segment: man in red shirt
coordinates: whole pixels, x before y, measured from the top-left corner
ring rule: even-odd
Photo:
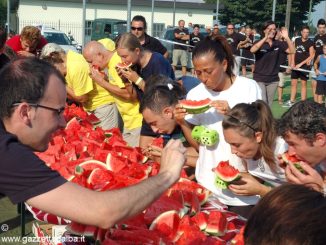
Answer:
[[[37,27],[31,26],[25,26],[22,31],[20,35],[17,35],[7,40],[6,45],[13,49],[13,51],[18,54],[16,55],[23,56],[36,56],[47,43],[47,40],[42,36],[40,31]]]

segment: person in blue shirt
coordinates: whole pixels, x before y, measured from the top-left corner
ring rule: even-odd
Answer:
[[[326,44],[324,44],[323,47],[323,54],[319,55],[314,63],[315,72],[317,76],[317,85],[316,90],[317,98],[317,102],[321,104],[323,103],[323,96],[326,96]]]

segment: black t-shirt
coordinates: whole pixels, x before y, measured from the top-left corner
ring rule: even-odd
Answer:
[[[316,52],[315,53],[315,60],[319,55],[323,54],[323,45],[326,44],[326,34],[322,35],[317,34],[314,39],[314,47]]]
[[[253,79],[258,82],[272,82],[279,81],[278,73],[280,68],[281,60],[280,54],[285,51],[288,47],[287,43],[278,40],[274,40],[271,47],[266,41],[262,46],[255,54],[256,63],[255,64],[255,69],[253,75]],[[259,41],[255,42],[256,43]]]
[[[287,55],[289,55],[285,52],[280,52],[280,57],[279,55],[280,59],[279,57],[280,61],[280,65],[282,65],[286,66],[287,64]],[[285,72],[286,70],[286,68],[280,67],[279,72]]]
[[[245,37],[249,39],[249,43],[248,41],[242,49],[242,56],[249,59],[254,59],[254,55],[250,52],[251,47],[253,46],[253,41],[254,43],[253,38],[254,38],[251,34],[249,37]]]
[[[306,59],[310,56],[309,49],[311,47],[313,47],[314,43],[310,40],[302,41],[302,38],[296,38],[294,43],[296,51],[295,52],[295,63],[296,65],[300,63]],[[300,67],[303,69],[311,69],[305,64]]]
[[[188,29],[185,28],[181,30],[182,29],[177,28],[174,30],[174,34],[187,35],[189,35]],[[174,49],[187,50],[188,47],[183,45],[179,45],[175,44],[174,47]],[[187,44],[187,40],[178,39],[178,38],[174,38],[174,41],[179,43],[186,44]],[[175,37],[175,35],[173,36]]]
[[[226,34],[225,37],[230,45],[232,50],[233,54],[238,56],[240,55],[240,51],[237,47],[240,41],[244,41],[246,38],[246,36],[235,32],[231,35]]]
[[[204,39],[204,36],[202,34],[198,33],[198,35],[196,35],[193,33],[190,34],[189,44],[193,46],[197,46],[195,45],[200,41]],[[189,46],[189,50],[191,53],[193,48],[191,46],[190,48]]]
[[[32,152],[34,151],[29,147],[20,143],[15,135],[13,135],[5,131],[3,124],[0,121],[0,154],[1,158],[0,163],[0,195],[7,196],[15,204],[25,201],[31,198],[47,192],[65,183],[67,181],[57,172],[52,170]]]
[[[3,53],[1,54],[0,55],[0,69],[6,64],[10,62],[10,59]]]
[[[162,45],[160,41],[155,38],[154,38],[150,36],[146,33],[145,34],[145,41],[143,45],[142,45],[145,49],[150,50],[150,51],[159,53],[163,55],[166,53],[167,49]]]

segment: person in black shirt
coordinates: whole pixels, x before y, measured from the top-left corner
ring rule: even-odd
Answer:
[[[173,59],[172,66],[174,70],[175,71],[179,61],[180,61],[182,68],[182,75],[185,76],[187,71],[188,53],[187,51],[188,47],[184,45],[180,45],[176,44],[174,45],[173,54]],[[189,39],[189,34],[188,29],[185,28],[185,21],[180,19],[178,23],[179,27],[174,30],[175,43],[176,42],[177,42],[181,44],[186,44]]]
[[[241,61],[239,45],[243,45],[243,44],[247,43],[246,38],[246,36],[239,33],[236,33],[234,30],[234,25],[230,23],[227,26],[227,32],[225,36],[228,42],[231,46],[233,54],[235,57],[236,63],[235,61],[235,66],[234,71],[235,75],[239,75],[239,68]]]
[[[0,28],[0,70],[5,64],[9,63],[10,59],[9,58],[5,53],[4,51],[5,47],[5,43],[7,39],[7,34],[5,29],[1,27]]]
[[[254,55],[250,52],[250,48],[252,47],[254,38],[252,34],[251,28],[248,25],[245,29],[246,43],[242,44],[241,42],[238,47],[242,49],[242,57],[245,59],[241,59],[242,75],[242,76],[246,76],[246,69],[247,65],[249,65],[251,66],[251,70],[253,73],[254,67]]]
[[[314,43],[315,55],[314,60],[316,60],[319,55],[323,54],[323,45],[326,44],[326,21],[323,19],[319,19],[317,23],[317,29],[318,33],[315,37],[314,39]],[[313,76],[312,83],[312,90],[314,98],[315,103],[316,102],[318,101],[316,93],[315,94],[317,84],[316,77],[317,76]]]
[[[275,39],[276,33],[276,26],[274,21],[266,21],[263,26],[263,31],[264,37],[260,40],[255,42],[250,51],[255,54],[256,63],[255,64],[255,69],[253,74],[253,78],[259,85],[262,90],[262,99],[270,105],[268,106],[272,106],[273,101],[276,89],[277,89],[279,78],[278,74],[281,61],[280,56],[280,52],[294,53],[294,47],[288,35],[288,31],[285,29],[281,29],[280,33],[286,42],[282,42]]]
[[[293,61],[292,62],[293,69],[291,75],[291,90],[290,101],[284,106],[292,106],[296,99],[297,85],[298,79],[302,80],[301,81],[301,100],[306,100],[307,94],[307,84],[308,74],[309,73],[295,70],[299,68],[307,70],[311,70],[311,62],[314,56],[313,42],[308,38],[310,30],[308,26],[303,26],[301,32],[301,37],[295,39],[294,44],[295,48],[295,52],[294,57],[292,56]]]
[[[199,32],[200,28],[199,25],[195,24],[193,29],[193,33],[190,34],[190,40],[189,44],[192,46],[196,46],[196,44],[200,41],[204,39],[204,36]],[[190,48],[188,49],[191,55],[190,57],[191,61],[191,73],[194,74],[194,72],[192,60],[192,47],[188,47]]]
[[[171,140],[163,151],[158,175],[149,178],[135,185],[112,191],[98,192],[87,189],[67,181],[56,172],[50,169],[34,152],[47,150],[50,141],[55,131],[66,126],[65,118],[63,114],[66,102],[66,96],[65,79],[57,69],[48,63],[35,57],[18,59],[6,65],[0,72],[0,153],[1,157],[0,166],[0,194],[8,196],[13,203],[25,202],[34,207],[44,211],[79,223],[91,225],[107,229],[120,221],[136,215],[142,211],[178,180],[185,160],[185,149],[180,140]]]
[[[167,59],[169,55],[167,49],[162,45],[160,41],[155,38],[152,37],[146,33],[147,28],[147,24],[146,20],[143,16],[139,15],[137,15],[133,17],[131,24],[131,33],[135,35],[138,39],[143,47],[153,52],[156,52],[162,54]]]

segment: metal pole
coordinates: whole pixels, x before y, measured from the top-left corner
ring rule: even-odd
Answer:
[[[275,14],[276,4],[276,0],[273,0],[273,4],[272,15],[272,21],[275,21]]]
[[[217,0],[216,5],[216,24],[219,24],[218,18],[219,6],[219,0]]]
[[[152,6],[151,21],[151,36],[153,36],[154,32],[154,8],[155,0],[152,0]]]
[[[86,0],[83,0],[83,8],[82,23],[82,47],[86,46],[85,45],[85,28],[86,12]]]
[[[131,14],[131,0],[128,0],[127,7],[127,32],[130,32]]]
[[[326,19],[326,2],[324,2],[325,9],[324,12],[324,19]]]
[[[174,28],[175,25],[175,19],[176,5],[176,0],[174,0],[173,9],[173,24],[172,22]]]
[[[292,4],[292,0],[287,0],[286,13],[285,26],[289,31],[290,24],[291,8]]]
[[[7,0],[7,32],[9,38],[10,30],[10,0]]]

